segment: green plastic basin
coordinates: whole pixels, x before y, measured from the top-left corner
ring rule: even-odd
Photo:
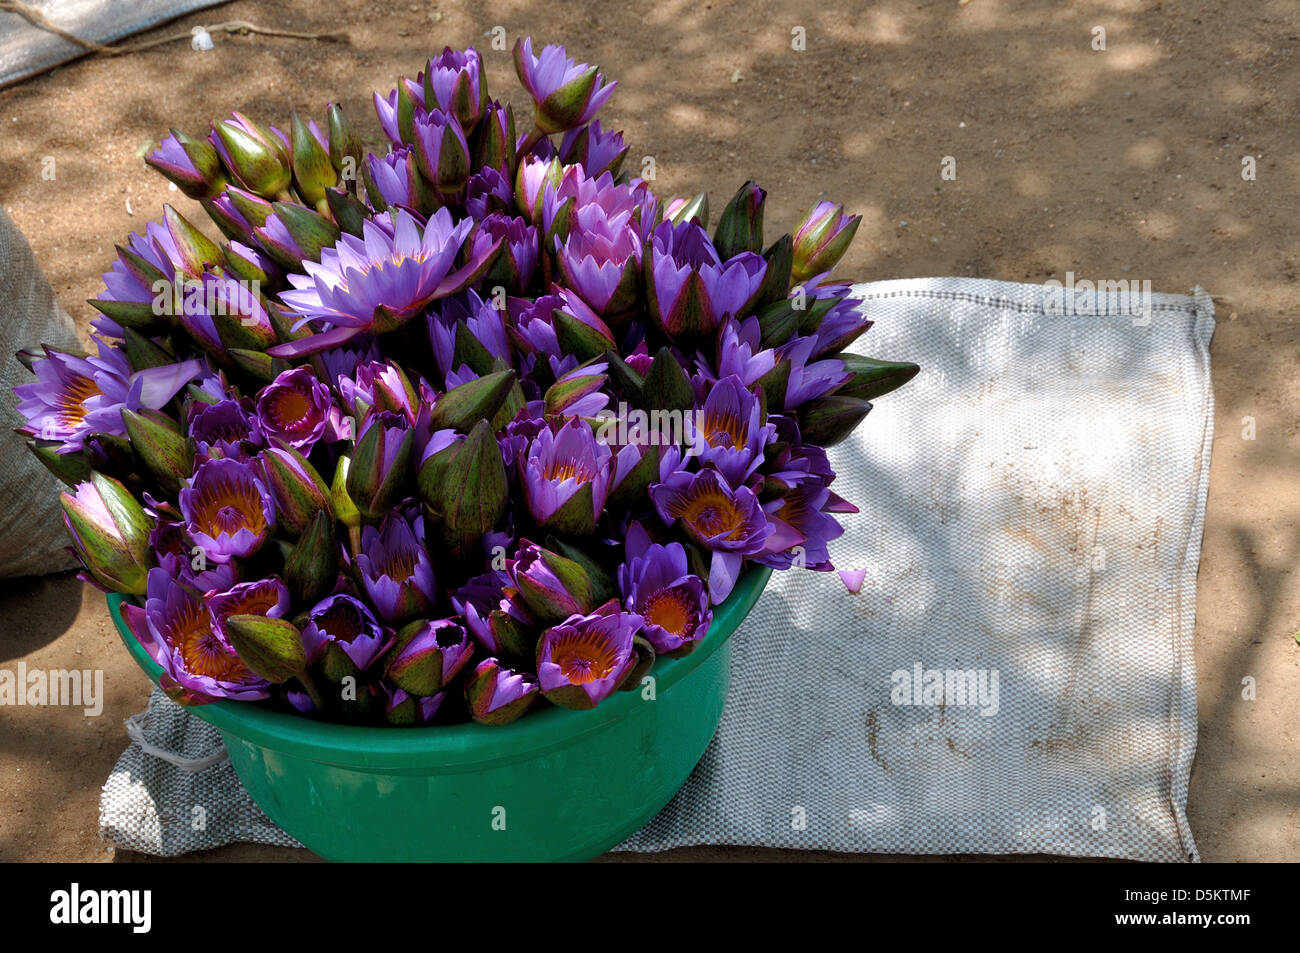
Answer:
[[[659,659],[652,670],[653,689],[617,693],[593,710],[583,712],[545,706],[506,726],[363,727],[325,723],[247,703],[224,701],[189,709],[221,731],[234,770],[253,799],[272,821],[320,856],[337,861],[575,861],[593,858],[621,842],[651,819],[680,788],[702,756],[719,723],[729,683],[730,637],[760,596],[771,570],[756,567],[741,577],[730,597],[715,609],[714,622],[701,647],[683,659]],[[161,671],[129,632],[120,614],[121,595],[108,595],[108,606],[124,644],[155,684]]]

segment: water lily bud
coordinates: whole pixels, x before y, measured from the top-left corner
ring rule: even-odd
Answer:
[[[346,477],[346,492],[362,515],[373,519],[383,515],[404,496],[409,482],[413,450],[414,432],[405,416],[391,412],[374,413],[363,423]]]
[[[645,377],[642,393],[646,410],[689,410],[694,404],[694,393],[687,375],[679,362],[665,346],[656,355]]]
[[[468,432],[478,420],[491,420],[506,401],[516,382],[516,373],[512,370],[504,370],[471,380],[449,390],[438,398],[430,414],[430,425],[433,430],[453,429],[462,432]]]
[[[920,369],[919,365],[909,362],[896,362],[884,361],[855,354],[847,353],[838,356],[843,360],[846,370],[852,375],[850,381],[835,391],[835,396],[850,397],[868,401],[875,399],[902,386],[916,376]]]
[[[31,452],[55,477],[68,486],[75,488],[78,484],[88,480],[91,472],[90,464],[84,452],[68,453],[57,452],[64,446],[63,441],[44,441],[28,440],[25,444]]]
[[[292,156],[293,176],[299,195],[308,203],[315,206],[320,213],[325,211],[325,189],[337,184],[337,173],[331,160],[328,145],[314,121],[304,124],[295,112],[292,117]]]
[[[489,658],[480,663],[465,682],[465,697],[472,717],[476,722],[489,725],[505,725],[523,715],[540,697],[536,679],[525,672],[516,672],[503,667],[497,659]]]
[[[707,193],[703,192],[691,199],[674,199],[665,207],[664,218],[674,224],[694,220],[702,227],[707,228],[709,217],[709,206]]]
[[[213,123],[212,143],[227,167],[246,188],[266,198],[275,198],[285,193],[293,178],[285,146],[274,134],[236,112],[234,118]]]
[[[821,201],[808,214],[794,233],[793,264],[792,274],[794,282],[803,282],[815,276],[831,271],[847,250],[860,223],[861,216],[844,216],[842,206]]]
[[[747,181],[730,200],[721,215],[713,237],[714,245],[723,261],[743,252],[759,253],[762,249],[763,235],[763,207],[767,193],[752,181]]]
[[[224,262],[224,257],[219,247],[209,239],[171,206],[164,204],[164,223],[179,253],[180,261],[176,262],[188,277],[198,279],[203,276],[207,267],[220,265]]]
[[[226,181],[219,154],[209,141],[190,137],[172,128],[170,136],[162,141],[158,150],[146,156],[145,162],[174,183],[181,192],[193,199],[207,199],[219,194],[225,185]]]
[[[333,166],[350,193],[355,193],[356,175],[365,151],[339,105],[332,103],[327,107],[329,156]]]
[[[231,615],[225,619],[225,630],[232,646],[245,666],[255,674],[274,684],[280,684],[301,672],[306,666],[306,658],[299,630],[289,620],[257,615]]]
[[[337,245],[341,232],[335,224],[316,212],[294,203],[274,202],[274,212],[261,227],[254,228],[254,234],[258,241],[276,261],[293,271],[301,271],[303,260],[319,261],[322,249]]]
[[[119,482],[98,472],[91,472],[89,481],[79,484],[72,495],[64,491],[60,496],[65,525],[72,537],[74,551],[85,567],[99,583],[109,590],[136,595],[145,595],[148,571],[153,563],[153,553],[149,540],[152,522],[129,490]]]
[[[513,111],[509,105],[494,101],[488,104],[479,130],[475,152],[475,168],[480,169],[487,167],[494,169],[509,182],[515,179],[517,134]]]
[[[429,112],[417,115],[413,125],[414,151],[420,170],[437,191],[445,195],[456,193],[465,187],[470,175],[470,158],[465,134],[456,118],[436,108]]]
[[[868,414],[872,406],[869,402],[852,397],[834,395],[807,402],[800,407],[798,414],[801,434],[806,442],[824,447],[830,447],[847,437]]]
[[[175,421],[167,415],[159,411],[144,409],[137,413],[124,408],[120,412],[135,454],[168,490],[177,491],[182,481],[190,476],[193,470],[193,450],[189,440],[181,433]]]
[[[557,622],[572,615],[590,611],[595,605],[591,581],[582,565],[527,540],[523,540],[516,560],[507,562],[507,571],[511,574],[520,595],[531,612],[542,624]]]
[[[487,86],[480,56],[472,47],[461,52],[447,47],[429,62],[424,77],[424,99],[427,109],[437,108],[454,116],[466,134],[472,132],[488,107]]]
[[[315,514],[285,560],[284,577],[287,584],[300,602],[309,604],[314,603],[327,595],[338,577],[338,553],[333,521],[329,513],[321,509]]]
[[[443,690],[472,658],[474,647],[465,628],[451,619],[414,621],[399,631],[385,674],[390,681],[411,695],[419,697],[431,696]]]
[[[433,505],[441,515],[448,544],[455,549],[463,550],[496,527],[506,510],[510,494],[509,481],[499,445],[488,421],[480,420],[457,449],[447,468],[439,493]]]
[[[314,466],[300,452],[289,445],[284,443],[263,450],[260,457],[264,481],[275,502],[279,525],[296,537],[306,530],[318,512],[324,512],[333,518],[330,490]]]

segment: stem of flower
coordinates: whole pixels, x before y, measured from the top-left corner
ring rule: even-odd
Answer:
[[[305,667],[294,676],[303,686],[307,694],[318,711],[323,711],[325,707],[324,699],[316,685],[307,668]]]

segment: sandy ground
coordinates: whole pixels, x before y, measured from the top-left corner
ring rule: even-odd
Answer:
[[[487,55],[493,90],[513,88],[509,54],[486,52],[492,26],[557,42],[623,81],[606,118],[634,143],[632,156],[654,155],[660,194],[713,193],[716,208],[749,176],[770,190],[769,234],[788,227],[824,192],[865,217],[842,273],[864,279],[955,274],[1038,282],[1050,277],[1149,278],[1157,291],[1184,292],[1199,284],[1221,298],[1212,360],[1217,403],[1210,503],[1196,611],[1201,730],[1189,805],[1190,822],[1206,861],[1300,859],[1300,648],[1300,588],[1292,571],[1300,551],[1298,343],[1296,105],[1300,79],[1300,8],[1291,0],[1201,2],[948,0],[858,3],[671,0],[629,8],[604,0],[277,3],[241,0],[163,29],[238,18],[300,31],[349,30],[350,46],[256,36],[217,38],[218,52],[193,53],[185,43],[121,59],[84,60],[0,94],[0,195],[83,332],[113,244],[180,197],[139,161],[142,149],[174,125],[195,134],[232,107],[274,122],[337,100],[371,137],[379,135],[368,97],[445,45],[477,44]],[[129,860],[96,838],[98,788],[124,744],[123,719],[144,707],[149,686],[118,645],[101,597],[69,577],[0,583],[0,665],[104,669],[107,701],[102,717],[89,719],[65,709],[5,709],[0,716],[0,859]],[[304,859],[306,853],[238,846],[203,856],[214,859]],[[677,851],[663,858],[790,859],[781,851]],[[956,159],[956,181],[940,181],[944,156]],[[791,50],[793,28],[806,29],[807,51]],[[56,158],[57,180],[41,179],[45,156]],[[1242,157],[1255,156],[1257,177],[1243,180]],[[1243,440],[1243,417],[1254,417],[1258,439]],[[1091,49],[1095,26],[1106,31],[1106,50]],[[1254,701],[1241,697],[1247,676],[1258,686]]]

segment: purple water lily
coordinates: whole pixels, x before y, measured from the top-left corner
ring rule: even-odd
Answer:
[[[650,485],[649,494],[661,519],[669,526],[678,522],[690,537],[712,553],[709,580],[710,597],[713,604],[721,603],[730,593],[739,575],[745,558],[786,549],[803,541],[797,536],[778,535],[778,530],[787,528],[769,522],[758,499],[751,490],[743,486],[733,490],[716,470],[704,469],[697,473],[679,471],[668,474],[661,483]]]
[[[796,564],[809,570],[828,571],[833,569],[826,543],[844,534],[844,528],[826,510],[833,505],[833,495],[825,485],[815,481],[807,481],[791,489],[778,499],[766,503],[763,508],[770,522],[782,528],[781,536],[785,538],[799,537],[799,542],[784,550],[757,557],[756,561],[776,569],[787,569]]]
[[[534,519],[543,527],[564,519],[570,519],[575,523],[592,524],[604,510],[609,481],[611,450],[597,440],[590,426],[580,419],[572,417],[556,430],[543,429],[532,442],[522,466],[522,478],[525,501]],[[587,492],[586,503],[576,499],[585,488]]]
[[[655,228],[649,246],[647,297],[650,314],[656,325],[675,341],[714,336],[726,317],[744,318],[748,316],[762,287],[767,265],[762,257],[750,252],[743,252],[726,261],[722,261],[704,229],[692,220],[676,225],[666,221]]]
[[[248,398],[226,398],[211,404],[197,401],[190,405],[188,416],[188,433],[194,440],[197,451],[205,457],[219,456],[246,459],[264,445],[264,434],[256,415],[254,402]]]
[[[203,363],[196,359],[132,372],[124,351],[97,339],[98,356],[81,357],[48,348],[31,363],[37,381],[15,386],[14,391],[19,400],[18,411],[26,421],[20,432],[39,439],[61,442],[58,453],[73,453],[83,449],[86,436],[95,432],[122,436],[126,433],[121,410],[159,409],[166,405],[185,384],[203,371]]]
[[[250,556],[264,544],[275,524],[275,510],[270,494],[253,466],[235,459],[212,459],[199,465],[190,481],[179,493],[179,504],[190,537],[211,562],[224,563],[233,558]]]
[[[290,593],[282,580],[274,575],[260,580],[236,584],[226,591],[208,593],[204,600],[211,618],[213,630],[229,648],[230,642],[225,627],[226,620],[233,615],[256,615],[274,618],[284,617],[290,610]]]
[[[616,318],[625,314],[635,306],[639,292],[642,255],[642,242],[627,213],[607,214],[601,206],[593,204],[575,209],[570,234],[565,242],[555,236],[556,261],[567,284],[597,313],[604,317]]]
[[[454,260],[473,224],[468,218],[456,224],[445,207],[432,215],[423,230],[406,210],[380,214],[365,222],[363,239],[345,233],[335,247],[323,250],[320,263],[304,261],[305,275],[289,275],[295,290],[284,292],[280,297],[300,315],[295,327],[311,321],[322,321],[327,329],[313,335],[270,348],[271,355],[291,358],[335,347],[363,332],[383,333],[401,326],[430,302],[458,291],[476,277],[496,249],[489,249],[453,272]]]
[[[428,188],[419,170],[415,156],[409,147],[401,147],[385,155],[369,154],[366,158],[366,169],[382,203],[389,208],[396,207],[421,215],[430,210]],[[373,203],[376,196],[370,196]]]
[[[473,47],[458,51],[446,46],[440,54],[429,62],[424,77],[426,106],[435,106],[445,112],[455,116],[467,134],[471,132],[485,112],[487,104],[487,89],[481,57]]]
[[[461,125],[454,116],[435,108],[426,112],[422,110],[416,112],[413,122],[413,153],[425,178],[443,195],[455,194],[465,187],[470,174],[470,160],[468,143]]]
[[[618,570],[618,581],[626,609],[641,616],[645,622],[644,635],[658,654],[691,652],[706,635],[713,618],[705,583],[690,571],[686,552],[682,544],[675,542],[664,545],[652,543],[644,527],[634,521],[627,531],[625,543],[625,560]]]
[[[501,665],[498,659],[488,658],[478,664],[465,683],[465,695],[471,715],[475,721],[496,726],[506,724],[523,715],[540,697],[537,679],[527,672],[513,671]]]
[[[635,613],[621,611],[616,601],[612,600],[588,615],[574,615],[544,632],[537,649],[537,667],[539,688],[548,699],[564,707],[582,709],[595,707],[619,687],[638,662],[633,640],[643,623],[643,618]]]
[[[339,593],[326,597],[309,610],[307,623],[302,630],[302,639],[309,663],[319,662],[331,645],[339,648],[358,670],[365,671],[391,646],[393,637],[391,632],[380,625],[362,601],[344,593]]]
[[[471,633],[490,654],[496,656],[507,650],[509,642],[516,633],[533,627],[534,621],[518,594],[510,574],[499,569],[471,578],[452,597],[453,608],[463,616]]]
[[[608,132],[602,129],[599,119],[589,124],[566,132],[559,147],[559,155],[565,164],[580,164],[588,176],[594,177],[606,172],[616,175],[630,147],[626,145],[620,132]]]
[[[515,44],[514,55],[516,71],[521,83],[534,101],[536,112],[536,126],[543,133],[561,132],[588,123],[599,109],[608,101],[616,86],[615,82],[605,83],[596,67],[577,63],[568,57],[563,46],[547,45],[534,57],[531,38],[522,38]]]
[[[159,567],[197,592],[202,593],[227,591],[235,585],[238,579],[235,564],[209,562],[203,550],[195,546],[186,532],[184,524],[159,518],[149,537],[149,542],[156,556]]]
[[[763,461],[763,449],[775,434],[775,425],[762,423],[762,411],[758,397],[742,385],[738,377],[729,376],[712,385],[702,406],[687,417],[685,429],[686,440],[702,464],[715,467],[733,487],[742,485]]]
[[[362,583],[371,603],[385,623],[399,622],[426,613],[437,599],[433,567],[425,547],[425,529],[423,515],[416,515],[412,521],[399,512],[393,512],[377,527],[366,525],[362,530],[361,540],[362,550],[355,556]]]
[[[268,698],[269,683],[251,672],[212,626],[212,618],[198,593],[172,577],[165,569],[155,568],[149,572],[147,600],[143,609],[127,602],[122,604],[122,615],[136,639],[163,670],[159,684],[170,697],[186,704],[201,704],[221,699],[250,701]]]
[[[256,406],[258,419],[265,434],[306,453],[325,435],[333,405],[329,388],[317,377],[312,368],[303,366],[284,371],[258,393]]]

